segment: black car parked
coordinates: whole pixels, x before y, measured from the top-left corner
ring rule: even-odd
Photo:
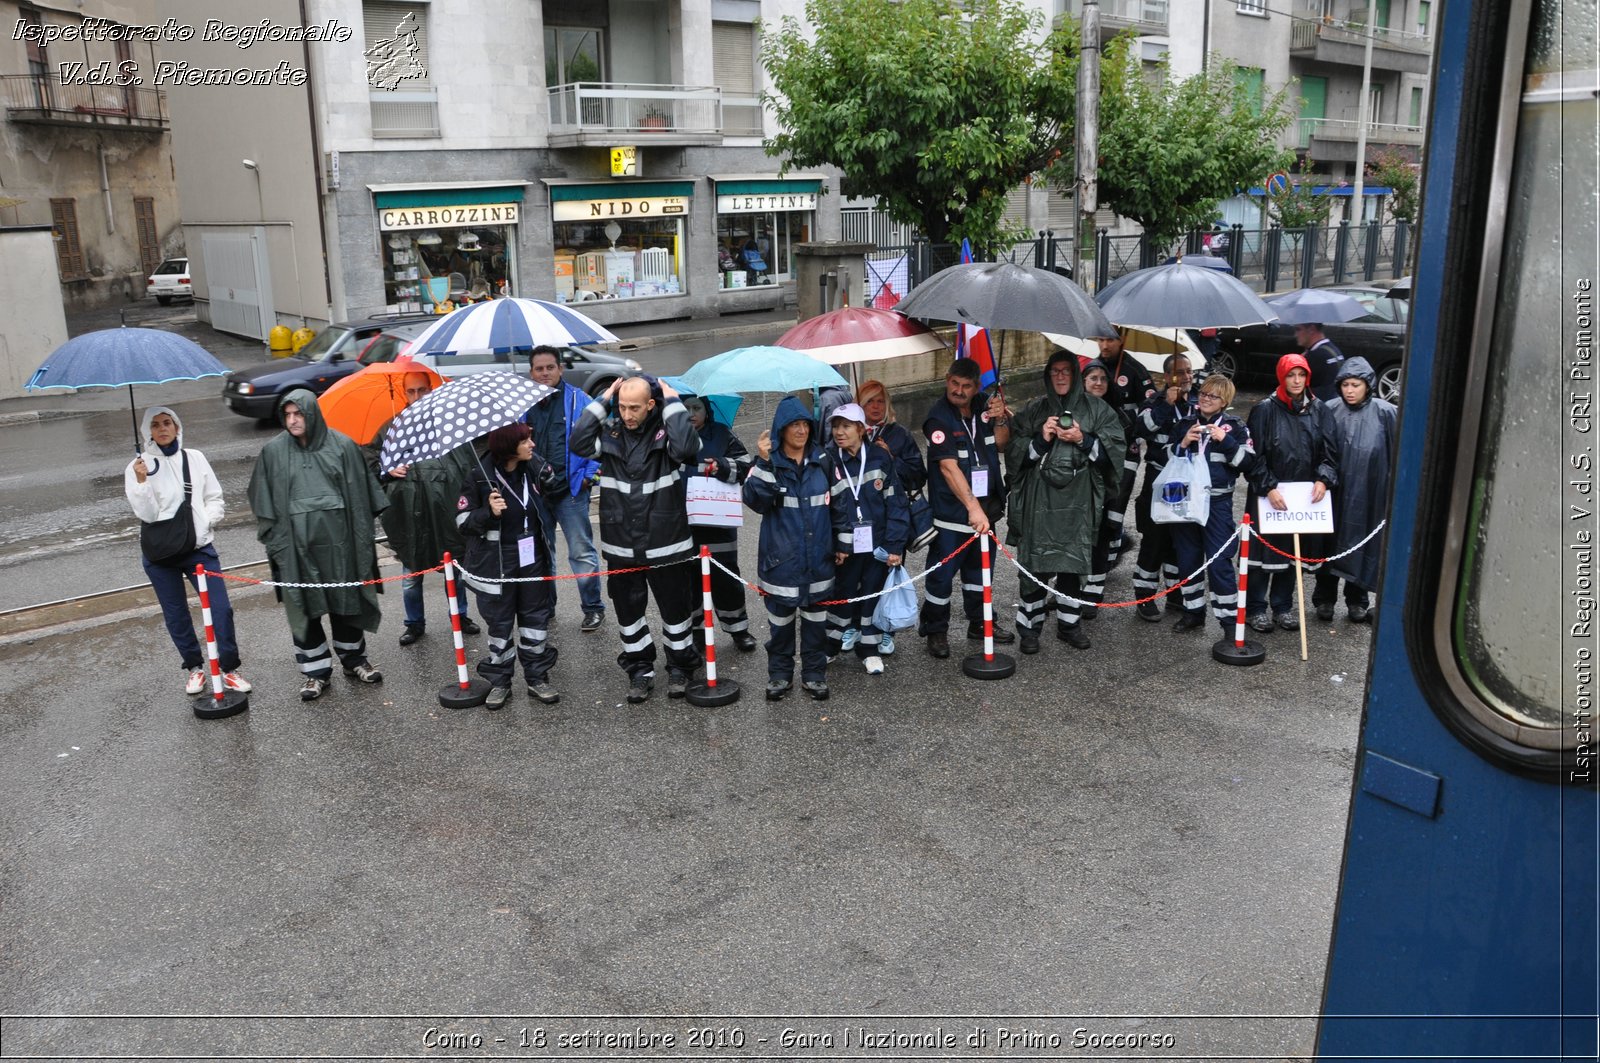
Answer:
[[[278,358],[228,374],[224,379],[222,396],[229,409],[241,415],[258,419],[273,419],[278,398],[287,391],[302,387],[320,395],[340,379],[357,371],[372,360],[363,360],[373,340],[386,330],[404,323],[429,323],[438,319],[432,315],[408,315],[403,317],[380,316],[362,321],[332,324],[322,330],[298,354],[285,358]]]
[[[1409,304],[1405,299],[1391,297],[1389,285],[1344,285],[1319,289],[1352,296],[1368,310],[1366,315],[1348,322],[1324,324],[1324,332],[1346,357],[1362,356],[1372,365],[1377,377],[1375,395],[1391,402],[1398,401],[1401,388],[1401,365],[1405,346]],[[1233,377],[1274,377],[1277,361],[1283,354],[1300,351],[1292,325],[1275,323],[1218,330],[1218,353],[1214,368]]]

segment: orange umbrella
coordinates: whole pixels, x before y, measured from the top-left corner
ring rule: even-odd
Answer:
[[[370,443],[379,431],[407,406],[403,383],[408,374],[422,374],[428,378],[430,390],[441,386],[444,380],[432,369],[403,355],[391,362],[374,363],[335,383],[319,398],[319,406],[326,424],[361,444]]]

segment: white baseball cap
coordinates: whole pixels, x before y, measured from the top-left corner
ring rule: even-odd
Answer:
[[[833,410],[830,415],[830,423],[838,418],[856,422],[864,426],[868,425],[867,418],[861,406],[855,403],[846,403]]]

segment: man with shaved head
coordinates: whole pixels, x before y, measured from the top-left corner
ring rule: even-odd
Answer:
[[[640,569],[608,575],[607,584],[623,646],[618,662],[630,676],[629,703],[638,704],[651,697],[657,655],[645,612],[651,594],[662,616],[669,673],[668,696],[681,699],[700,660],[692,636],[693,599],[691,583],[674,563],[689,559],[696,549],[688,526],[684,467],[698,457],[699,438],[679,395],[671,386],[640,375],[619,380],[580,412],[569,437],[570,452],[600,462],[600,533],[598,547],[608,569]]]

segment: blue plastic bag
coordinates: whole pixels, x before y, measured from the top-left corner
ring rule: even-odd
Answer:
[[[890,568],[884,587],[884,592],[879,599],[873,613],[872,622],[881,632],[890,633],[912,627],[918,622],[919,603],[915,587],[902,564]]]

